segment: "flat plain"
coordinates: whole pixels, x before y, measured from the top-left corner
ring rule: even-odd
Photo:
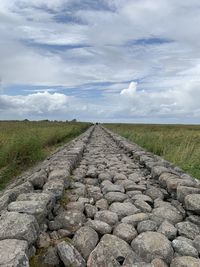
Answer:
[[[18,175],[23,171],[32,166],[37,162],[43,159],[49,155],[59,146],[71,140],[83,132],[91,125],[90,123],[72,122],[62,122],[40,121],[36,122],[26,121],[0,121],[0,189],[4,188],[8,182]]]
[[[136,143],[147,150],[154,153],[179,166],[185,171],[195,177],[200,179],[200,125],[166,125],[134,124],[116,124],[104,124],[107,128]]]

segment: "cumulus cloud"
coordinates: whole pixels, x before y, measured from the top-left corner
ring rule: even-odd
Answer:
[[[126,89],[123,89],[120,93],[121,95],[130,98],[128,97],[133,98],[134,98],[135,94],[136,94],[137,84],[136,82],[132,82],[128,85],[130,86]]]

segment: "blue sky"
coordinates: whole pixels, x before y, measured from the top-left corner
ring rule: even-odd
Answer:
[[[0,0],[0,119],[50,119],[67,120],[75,117],[79,120],[127,122],[170,123],[200,123],[200,27],[200,2],[196,0],[190,0],[185,3],[179,0],[30,0]]]

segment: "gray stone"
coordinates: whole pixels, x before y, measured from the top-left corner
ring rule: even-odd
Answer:
[[[132,224],[135,228],[139,222],[144,221],[149,219],[149,215],[146,213],[138,213],[136,214],[130,215],[123,218],[121,221],[124,223]]]
[[[89,198],[92,198],[96,201],[102,198],[103,196],[99,187],[97,186],[88,186],[87,189],[87,193]]]
[[[178,186],[177,189],[177,200],[183,203],[184,203],[184,200],[187,195],[194,194],[200,194],[200,188],[191,187],[183,186]]]
[[[91,227],[93,229],[99,233],[103,235],[106,234],[110,234],[112,230],[112,227],[108,224],[105,222],[98,220],[93,220],[89,219],[85,224],[85,226]]]
[[[168,265],[166,264],[167,263],[162,260],[158,258],[155,258],[151,263],[151,267],[168,267]]]
[[[193,257],[188,256],[184,256],[182,257],[177,257],[172,260],[170,267],[199,267],[200,265],[200,260]]]
[[[142,233],[138,236],[132,241],[131,245],[134,251],[142,258],[147,262],[151,262],[154,258],[159,258],[165,261],[167,262],[165,263],[170,263],[173,257],[173,249],[172,249],[170,241],[163,235],[159,233],[153,232],[146,232]]]
[[[199,226],[200,226],[200,216],[196,215],[191,215],[185,219],[187,220]]]
[[[123,240],[113,235],[107,234],[102,237],[100,241],[96,247],[91,253],[88,259],[87,265],[88,267],[101,266],[108,266],[115,267],[122,266],[120,265],[118,260],[120,259],[124,259],[128,257],[134,257],[134,253],[129,245]]]
[[[72,233],[74,233],[82,226],[86,219],[83,213],[80,212],[75,210],[75,211],[70,210],[68,211],[63,212],[54,218],[56,219],[54,220],[55,224],[56,227],[53,229],[51,230],[57,230],[61,228],[65,229],[71,232]]]
[[[187,242],[182,240],[176,240],[176,239],[172,241],[172,245],[176,253],[177,253],[181,256],[187,256],[196,257],[197,259],[198,255],[198,251],[192,246]]]
[[[10,203],[8,207],[8,211],[11,211],[16,212],[29,214],[35,216],[35,217],[40,225],[41,224],[47,215],[47,211],[46,204],[45,202],[37,201],[17,201]]]
[[[157,217],[160,218],[160,222],[164,222],[162,221],[167,220],[173,224],[175,224],[182,221],[183,220],[183,216],[182,215],[176,208],[168,206],[168,207],[163,206],[158,208],[153,209],[152,214]]]
[[[110,225],[115,225],[118,221],[118,215],[114,212],[112,212],[108,210],[103,210],[105,211],[99,211],[96,213],[94,218],[97,220],[98,220],[108,223]]]
[[[17,212],[5,212],[0,218],[0,230],[1,228],[0,235],[0,240],[5,239],[16,239],[25,240],[30,244],[34,243],[36,240],[38,235],[39,229],[38,223],[37,222],[33,215],[22,214]]]
[[[163,195],[162,191],[155,187],[150,187],[150,188],[146,190],[145,194],[149,196],[150,198],[154,200],[158,198],[160,199],[164,199],[164,193]]]
[[[26,182],[24,183],[20,184],[22,185],[17,186],[10,190],[8,190],[8,193],[11,194],[11,199],[12,201],[16,200],[16,199],[20,194],[25,193],[29,193],[33,191],[33,187],[31,183],[30,182]]]
[[[86,265],[85,261],[81,255],[72,244],[68,243],[64,241],[62,242],[60,242],[57,246],[58,253],[60,257],[60,258],[66,267],[72,266],[75,267],[82,267],[86,266]]]
[[[42,261],[45,265],[52,266],[59,266],[60,262],[60,260],[57,252],[57,248],[55,247],[49,246],[47,250],[42,257]]]
[[[29,267],[29,262],[27,254],[28,249],[28,245],[27,241],[22,240],[10,239],[0,240],[0,266],[11,267]]]
[[[148,196],[143,194],[137,194],[133,196],[132,199],[134,201],[138,200],[148,202],[146,203],[152,204],[153,203],[153,199],[152,201],[151,197]]]
[[[125,175],[121,173],[117,173],[119,174],[115,174],[113,178],[113,181],[116,182],[118,180],[126,180],[127,179],[126,175]]]
[[[105,194],[109,192],[119,192],[124,193],[125,191],[123,186],[121,185],[111,184],[102,188],[102,193]]]
[[[178,230],[179,235],[182,235],[188,238],[193,240],[196,236],[200,234],[200,230],[198,226],[190,222],[186,221],[182,222],[181,222],[177,224],[176,223],[176,227]]]
[[[50,193],[22,193],[24,194],[20,194],[17,198],[16,201],[39,201],[45,203],[46,206],[48,210],[51,210],[55,205],[55,200],[54,196]]]
[[[40,248],[44,248],[49,247],[50,243],[50,241],[51,241],[48,233],[47,232],[44,232],[40,233],[40,234],[37,241],[37,247]]]
[[[133,204],[129,203],[125,203],[115,202],[110,205],[109,210],[114,212],[118,214],[119,220],[126,216],[128,216],[139,212],[139,208],[138,210]]]
[[[190,211],[192,211],[197,214],[200,215],[200,194],[190,194],[186,196],[184,200],[185,202],[185,208]]]
[[[118,224],[115,228],[114,227],[113,234],[129,243],[137,236],[137,232],[135,228],[131,225],[126,223],[122,223]]]
[[[144,201],[142,200],[136,200],[134,203],[135,206],[143,212],[151,212],[152,209],[150,205]]]
[[[197,250],[199,254],[200,252],[200,235],[197,235],[193,241],[193,245]]]
[[[99,181],[101,182],[106,180],[111,181],[112,181],[112,175],[110,173],[106,172],[102,173],[100,173],[98,177]]]
[[[137,230],[139,234],[140,233],[148,231],[156,231],[158,226],[157,226],[156,222],[155,222],[151,220],[143,220],[145,221],[140,221],[137,226]]]
[[[95,214],[96,214],[97,210],[96,206],[94,206],[90,204],[85,204],[85,212],[87,217],[90,218],[94,218]]]
[[[169,222],[165,220],[165,222],[164,220],[158,229],[158,232],[161,233],[166,236],[169,240],[173,240],[176,237],[177,233],[177,228]]]
[[[44,185],[43,189],[43,192],[46,193],[51,193],[56,197],[54,198],[59,199],[63,196],[64,192],[64,181],[62,180],[50,180]]]
[[[126,198],[127,200],[128,196],[126,194],[118,192],[110,192],[106,194],[105,193],[104,197],[108,202],[108,204],[110,204],[114,202],[123,202]]]
[[[84,211],[84,207],[85,208],[83,203],[79,202],[75,201],[77,202],[70,202],[66,205],[66,209],[69,210],[76,210],[82,213]]]
[[[10,195],[11,194],[6,193],[8,194],[4,194],[4,195],[0,197],[0,212],[6,209],[7,209],[8,204],[11,202]]]
[[[108,203],[106,199],[103,198],[101,199],[97,201],[96,200],[95,206],[96,206],[98,210],[107,210],[108,208]]]
[[[42,189],[44,184],[47,180],[47,174],[45,170],[42,170],[33,174],[29,177],[29,181],[31,182],[35,189]]]
[[[75,234],[73,238],[73,243],[76,248],[86,260],[88,260],[87,259],[92,251],[96,246],[99,240],[97,232],[93,229],[89,227],[85,226],[83,227],[81,227]]]
[[[169,172],[169,169],[163,166],[153,166],[151,169],[151,174],[152,178],[157,179],[158,179],[161,174],[165,172]]]

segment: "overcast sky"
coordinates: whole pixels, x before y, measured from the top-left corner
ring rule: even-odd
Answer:
[[[0,119],[53,119],[64,120],[76,118],[80,120],[163,123],[200,123],[200,0],[185,1],[181,0],[0,0]]]

